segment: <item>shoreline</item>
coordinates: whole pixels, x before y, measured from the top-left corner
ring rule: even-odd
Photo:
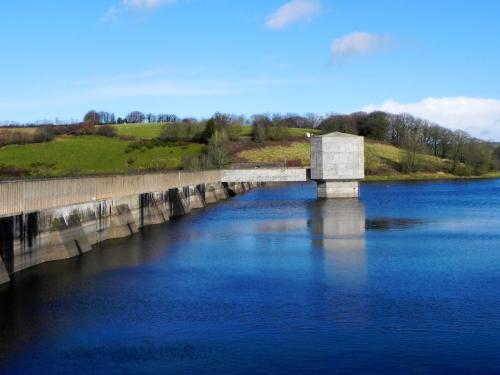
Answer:
[[[450,180],[477,180],[496,179],[500,178],[500,172],[496,172],[478,176],[459,176],[450,174],[442,173],[436,173],[428,174],[424,173],[420,174],[419,173],[408,175],[375,176],[375,175],[366,176],[363,182],[410,182],[427,181]]]
[[[496,179],[500,178],[500,171],[498,172],[493,172],[478,176],[460,176],[441,172],[435,173],[416,173],[408,175],[404,174],[394,175],[368,175],[361,181],[366,182],[372,182],[423,181],[448,180],[473,180]],[[28,181],[51,179],[57,180],[58,179],[72,178],[76,179],[81,178],[85,178],[119,176],[140,176],[146,174],[152,174],[179,173],[188,172],[181,169],[170,169],[166,170],[157,170],[153,171],[145,170],[139,170],[129,173],[120,172],[114,173],[106,173],[66,175],[51,175],[45,176],[41,175],[27,176],[0,176],[0,183],[23,180]],[[211,170],[204,170],[202,171],[194,171],[197,172],[205,172]],[[310,168],[309,166],[304,168]]]

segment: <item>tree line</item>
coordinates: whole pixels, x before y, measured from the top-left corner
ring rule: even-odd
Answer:
[[[192,122],[192,118],[181,119],[174,114],[160,113],[161,114],[144,113],[140,111],[133,111],[129,113],[124,117],[115,117],[115,113],[104,111],[99,111],[91,110],[86,113],[83,118],[83,123],[90,123],[94,125],[107,125],[116,124],[139,123],[169,123],[188,122]]]
[[[402,172],[409,173],[418,171],[424,153],[451,161],[450,172],[461,175],[481,175],[491,170],[500,169],[500,146],[475,138],[461,130],[451,130],[430,121],[407,114],[391,114],[379,111],[369,113],[359,112],[348,114],[330,114],[322,116],[311,113],[304,115],[292,114],[259,114],[248,117],[231,114],[217,113],[207,120],[192,118],[180,118],[174,114],[148,114],[138,111],[132,111],[123,118],[117,117],[111,112],[90,110],[86,113],[81,124],[48,126],[31,137],[6,133],[1,138],[6,138],[0,144],[43,142],[59,134],[97,134],[111,136],[116,136],[116,131],[111,127],[91,128],[96,125],[105,125],[129,123],[165,123],[160,138],[165,141],[183,141],[209,143],[212,138],[216,139],[218,147],[227,149],[227,142],[239,139],[242,124],[252,126],[252,138],[254,142],[281,141],[290,138],[290,128],[304,128],[319,129],[324,133],[336,131],[363,136],[369,139],[390,144],[405,150],[401,164]]]
[[[468,175],[482,175],[489,171],[498,169],[500,160],[500,147],[476,138],[461,130],[451,130],[430,121],[407,114],[391,114],[378,111],[370,113],[359,112],[348,115],[340,115],[334,114],[326,117],[319,123],[319,128],[325,132],[337,131],[364,136],[369,139],[388,143],[405,150],[405,155],[402,161],[403,172],[410,173],[418,170],[419,154],[429,154],[441,158],[451,160],[450,173]]]

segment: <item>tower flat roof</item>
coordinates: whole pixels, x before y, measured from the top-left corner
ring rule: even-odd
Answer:
[[[338,132],[333,132],[331,133],[330,133],[322,135],[314,135],[313,137],[317,138],[326,137],[330,137],[349,138],[362,138],[361,136],[350,134]]]

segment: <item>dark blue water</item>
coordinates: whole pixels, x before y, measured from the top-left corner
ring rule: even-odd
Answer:
[[[500,180],[492,181],[364,184],[361,200],[316,201],[314,184],[257,190],[179,220],[148,229],[131,239],[109,242],[79,259],[45,265],[16,276],[14,283],[0,291],[0,374],[122,374],[245,373],[249,374],[340,373],[418,373],[489,374],[500,373]]]

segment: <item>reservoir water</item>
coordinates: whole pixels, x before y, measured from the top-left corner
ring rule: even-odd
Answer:
[[[363,184],[360,200],[316,200],[314,183],[259,189],[157,227],[148,227],[132,238],[104,243],[94,251],[77,259],[43,265],[16,275],[12,284],[0,288],[0,374],[134,374],[235,373],[259,374],[346,373],[489,374],[500,373],[500,180],[459,182],[399,183]]]

